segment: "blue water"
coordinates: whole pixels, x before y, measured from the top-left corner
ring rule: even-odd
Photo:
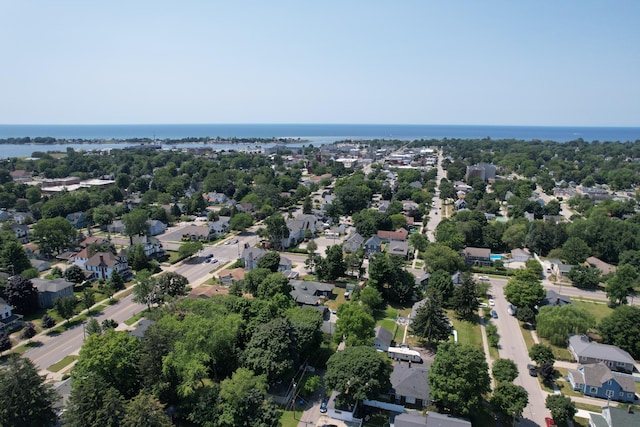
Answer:
[[[493,261],[500,260],[504,257],[502,255],[498,254],[492,254],[491,253],[490,258]]]
[[[0,139],[12,137],[49,137],[72,139],[104,139],[149,138],[155,137],[159,139],[193,137],[238,137],[242,138],[253,137],[267,138],[282,137],[305,138],[322,142],[329,142],[341,139],[365,139],[380,138],[388,139],[471,138],[513,139],[530,140],[535,139],[564,142],[581,138],[586,141],[640,141],[640,127],[577,127],[511,126],[413,125],[306,124],[159,124],[157,125],[0,125]]]

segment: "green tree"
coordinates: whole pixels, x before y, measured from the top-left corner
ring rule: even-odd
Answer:
[[[390,377],[392,370],[390,361],[386,356],[367,346],[348,347],[343,350],[332,355],[327,362],[327,370],[324,377],[325,384],[328,389],[335,390],[349,398],[357,400],[372,399],[385,392],[391,388]]]
[[[382,295],[378,290],[373,287],[368,286],[361,290],[359,296],[359,300],[364,306],[368,308],[369,313],[372,313],[381,306],[384,301]]]
[[[265,268],[256,268],[249,271],[245,274],[244,283],[246,291],[254,296],[258,296],[258,287],[266,278],[272,272]]]
[[[296,346],[299,360],[304,360],[316,353],[320,347],[322,340],[322,333],[321,328],[323,321],[322,313],[310,307],[299,308],[301,307],[296,307],[286,311],[286,316],[291,322],[293,329],[295,338],[294,342]]]
[[[108,225],[112,223],[114,218],[115,218],[115,214],[111,206],[97,206],[93,211],[93,222],[99,226],[102,230],[106,230]]]
[[[189,258],[195,254],[203,249],[203,244],[200,242],[187,242],[182,244],[178,250],[178,253],[181,259]]]
[[[557,424],[561,425],[572,420],[577,412],[574,402],[570,398],[563,395],[551,394],[546,397],[546,408],[550,410],[552,417]]]
[[[434,290],[437,294],[445,307],[451,307],[451,299],[453,295],[454,291],[454,284],[450,274],[446,271],[442,270],[437,270],[432,273],[429,279],[428,284],[428,289]]]
[[[280,378],[287,378],[293,370],[296,357],[296,350],[294,330],[289,320],[280,318],[258,326],[252,335],[243,354],[243,364],[246,368],[250,369],[259,375],[265,375],[269,383],[273,383]]]
[[[518,308],[516,312],[516,318],[520,321],[526,323],[528,323],[534,325],[536,322],[536,315],[533,309],[532,309],[528,307],[521,307],[523,308]]]
[[[343,252],[341,246],[337,245],[331,245],[326,250],[326,257],[322,259],[322,260],[316,268],[316,273],[321,280],[330,280],[332,281],[344,276],[346,269],[346,265],[344,261]]]
[[[334,337],[338,342],[344,339],[346,346],[353,346],[368,345],[372,344],[374,335],[375,319],[360,305],[355,302],[350,304],[343,304],[338,307],[338,319],[336,323],[336,332]]]
[[[619,267],[613,277],[607,282],[606,293],[610,301],[614,304],[627,304],[627,297],[630,295],[638,281],[638,273],[635,268],[628,264],[626,264]]]
[[[156,291],[161,298],[182,296],[186,295],[186,289],[189,282],[187,278],[175,272],[165,272],[156,277]]]
[[[10,277],[4,291],[4,295],[9,305],[15,308],[16,311],[23,314],[29,314],[38,309],[38,292],[31,281],[21,275],[16,275]]]
[[[68,281],[77,284],[82,283],[86,278],[82,269],[78,265],[73,264],[68,268],[64,272],[64,278]]]
[[[591,250],[587,244],[581,239],[577,237],[569,237],[562,247],[562,251],[564,259],[570,264],[574,265],[583,263],[589,255]]]
[[[61,298],[57,298],[54,303],[54,306],[59,315],[64,318],[68,322],[73,315],[75,307],[77,303],[75,296],[71,295]]]
[[[151,305],[161,302],[162,298],[156,291],[157,279],[151,275],[148,271],[144,270],[139,272],[136,278],[136,284],[133,288],[133,301],[147,306],[148,311],[151,311]]]
[[[409,243],[416,249],[421,252],[424,252],[427,248],[429,244],[429,242],[427,238],[424,234],[418,233],[412,233],[409,237]]]
[[[497,359],[492,366],[492,370],[493,376],[497,382],[511,382],[516,379],[519,373],[516,363],[510,359]]]
[[[59,253],[75,244],[77,237],[77,232],[72,226],[70,222],[61,217],[45,219],[40,220],[34,225],[32,235],[38,242],[40,252],[49,256]]]
[[[470,273],[464,273],[463,276],[462,283],[454,289],[452,304],[457,316],[462,319],[471,320],[475,315],[475,311],[479,305],[477,284]]]
[[[87,427],[96,426],[119,427],[124,416],[125,406],[124,400],[118,391],[107,383],[104,379],[97,375],[90,373],[84,377],[73,379],[72,388],[63,418],[65,425],[72,427]]]
[[[640,309],[634,306],[623,305],[614,309],[613,312],[603,319],[598,326],[598,331],[602,338],[604,343],[614,345],[628,352],[635,358],[640,357],[640,331],[637,326],[640,325]]]
[[[451,333],[451,324],[440,304],[439,298],[434,293],[429,293],[425,299],[423,304],[417,309],[415,319],[411,322],[411,327],[415,335],[421,340],[426,341],[429,345],[443,341],[448,339]]]
[[[273,272],[277,272],[279,268],[281,258],[279,253],[275,251],[270,251],[265,254],[258,260],[257,267],[260,268],[265,268]]]
[[[546,293],[542,285],[539,280],[514,276],[509,281],[504,290],[504,294],[507,300],[517,308],[528,307],[533,309],[536,306],[546,297]]]
[[[439,347],[428,375],[431,400],[439,407],[449,409],[452,414],[466,416],[478,409],[482,403],[484,394],[490,392],[490,378],[488,372],[488,366],[483,352],[473,347],[457,343],[445,342]]]
[[[571,305],[566,305],[562,307],[556,306],[546,306],[541,308],[537,318],[537,327],[538,335],[549,340],[553,345],[564,346],[570,335],[577,334],[584,334],[596,325],[594,316],[585,310]]]
[[[3,269],[13,275],[20,274],[25,270],[31,268],[31,263],[25,251],[20,243],[14,240],[11,240],[4,243],[0,251],[0,263]]]
[[[572,267],[567,276],[571,280],[575,286],[582,288],[588,289],[592,289],[596,288],[599,284],[601,279],[601,273],[600,269],[587,267],[583,265],[577,265]]]
[[[267,225],[267,232],[270,241],[275,248],[282,248],[282,240],[289,237],[289,230],[285,220],[278,212],[265,220],[265,224]]]
[[[121,427],[138,427],[143,425],[150,427],[170,427],[173,425],[164,412],[164,406],[156,399],[151,395],[142,391],[125,405],[125,414],[122,420]]]
[[[122,216],[122,222],[124,226],[124,234],[130,237],[130,245],[133,246],[133,237],[136,236],[148,235],[149,233],[148,213],[145,209],[137,208]]]
[[[521,416],[524,409],[528,403],[528,393],[523,387],[507,382],[499,382],[493,393],[491,400],[491,405],[493,409],[504,417],[511,420],[515,421],[515,419]]]
[[[217,427],[255,426],[262,427],[274,427],[279,426],[279,415],[273,402],[266,399],[266,391],[267,385],[263,376],[256,376],[252,371],[245,368],[240,368],[234,372],[232,377],[222,381],[220,389],[220,397],[219,401],[220,415],[217,421]]]
[[[240,212],[232,216],[230,220],[229,225],[232,230],[241,231],[241,232],[253,225],[253,219],[250,214]]]
[[[82,294],[81,298],[81,302],[85,309],[88,310],[95,304],[95,295],[93,290],[91,289],[85,289]]]
[[[428,246],[424,254],[425,262],[428,270],[433,272],[439,270],[447,271],[452,274],[455,272],[464,268],[464,261],[457,251],[439,243],[435,243]]]
[[[96,318],[92,317],[91,318],[87,323],[85,330],[87,335],[100,334],[102,333],[102,329],[99,322],[98,322]]]
[[[279,272],[270,274],[259,284],[257,292],[257,297],[263,299],[272,299],[279,294],[287,297],[287,299],[291,299],[290,293],[292,289],[288,279],[281,273]]]
[[[79,357],[72,373],[74,379],[81,378],[92,373],[97,375],[111,386],[115,388],[126,398],[136,394],[140,386],[140,379],[137,367],[140,354],[140,343],[138,338],[132,336],[127,332],[110,329],[101,335],[94,334],[87,337],[80,351]]]
[[[543,344],[534,344],[529,351],[529,357],[539,366],[546,364],[552,364],[556,361],[552,351],[551,347],[547,346]]]
[[[127,254],[127,261],[129,265],[133,270],[138,271],[146,269],[151,269],[151,263],[144,250],[144,246],[141,244],[135,244],[128,249]]]
[[[38,427],[52,425],[57,418],[52,405],[57,401],[57,395],[50,384],[45,382],[45,377],[41,377],[33,363],[29,359],[11,355],[5,366],[0,371],[0,425],[7,426],[15,426]]]

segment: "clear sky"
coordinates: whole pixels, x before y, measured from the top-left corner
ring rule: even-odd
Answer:
[[[0,124],[261,123],[463,124],[512,125],[640,126],[640,0],[493,1],[363,0],[288,1],[102,0],[0,0]]]

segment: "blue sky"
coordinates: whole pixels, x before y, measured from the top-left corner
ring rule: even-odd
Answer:
[[[640,126],[640,4],[637,0],[608,2],[587,0],[547,1],[376,1],[172,1],[0,0],[0,124],[221,123],[331,123]]]

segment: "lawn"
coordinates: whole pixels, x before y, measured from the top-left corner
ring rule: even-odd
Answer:
[[[484,353],[480,326],[478,323],[459,320],[452,311],[448,311],[448,315],[452,322],[454,328],[457,332],[459,343],[470,345],[479,349]]]
[[[144,311],[143,311],[136,314],[130,318],[124,321],[125,324],[129,326],[133,325],[135,323],[139,320],[144,317],[145,313]]]
[[[614,311],[605,303],[598,303],[585,300],[577,300],[573,299],[573,306],[580,308],[593,315],[596,320],[596,324],[599,324],[602,319],[610,315]]]
[[[68,355],[58,362],[52,365],[47,368],[50,372],[59,372],[59,371],[73,362],[79,357],[75,355]]]
[[[282,415],[280,419],[281,423],[282,423],[282,427],[297,427],[297,426],[299,422],[298,420],[294,418],[294,412],[292,411],[282,411]],[[296,412],[295,415],[299,418],[301,414],[300,412]]]

